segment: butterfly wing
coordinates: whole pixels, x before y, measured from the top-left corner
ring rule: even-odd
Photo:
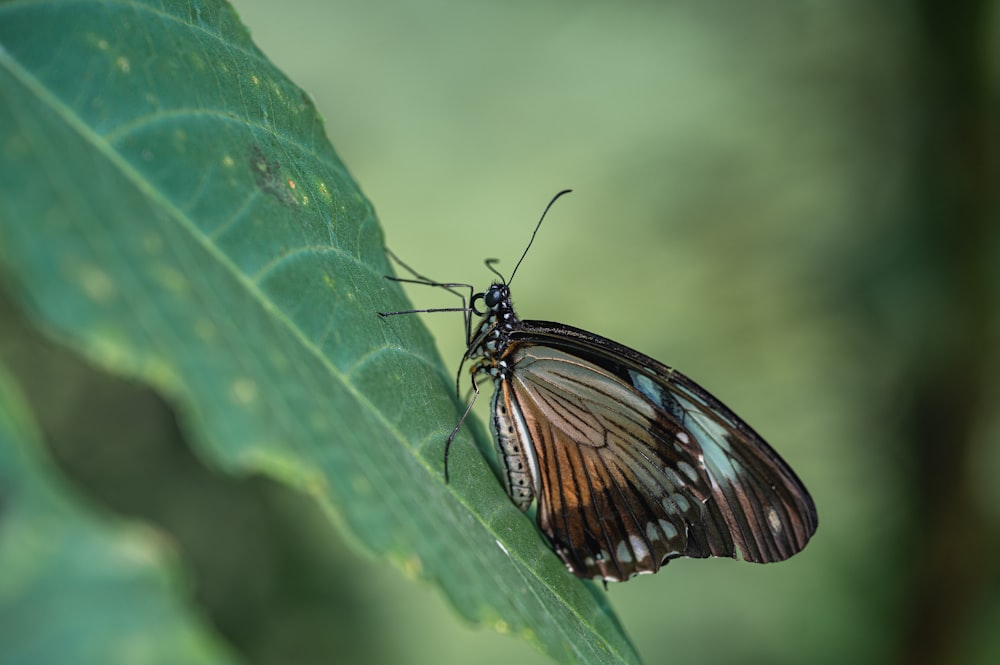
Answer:
[[[817,526],[813,500],[789,467],[749,426],[690,379],[639,353],[604,338],[561,324],[525,321],[511,335],[504,357],[512,371],[502,385],[496,422],[517,439],[537,470],[538,524],[569,568],[579,576],[621,581],[641,572],[654,572],[671,557],[735,556],[737,547],[746,560],[760,562],[783,560],[802,549]]]
[[[732,556],[736,551],[717,503],[711,501],[711,485],[705,473],[698,473],[690,438],[685,445],[680,428],[656,415],[656,410],[629,386],[598,367],[556,349],[530,345],[517,352],[515,370],[501,386],[503,402],[525,451],[534,454],[538,473],[538,524],[564,562],[576,575],[622,581],[639,572],[655,572],[665,559],[678,556]]]

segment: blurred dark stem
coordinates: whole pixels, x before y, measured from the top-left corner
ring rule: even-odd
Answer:
[[[977,428],[984,422],[988,376],[991,365],[995,292],[989,253],[996,243],[996,198],[995,109],[989,95],[988,45],[990,37],[989,4],[978,0],[945,3],[926,0],[919,4],[913,75],[916,87],[913,101],[922,122],[918,129],[913,217],[905,222],[904,234],[913,233],[917,252],[914,301],[920,303],[913,343],[899,390],[910,396],[901,437],[913,463],[907,499],[911,518],[911,541],[904,551],[914,559],[908,598],[904,598],[905,620],[897,661],[908,664],[949,664],[964,661],[963,646],[968,644],[971,621],[996,573],[991,562],[996,543],[988,521],[972,495],[970,478]]]

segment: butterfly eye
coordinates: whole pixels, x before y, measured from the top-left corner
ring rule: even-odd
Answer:
[[[483,296],[484,303],[491,309],[497,306],[501,301],[503,297],[501,285],[492,285],[489,289]]]

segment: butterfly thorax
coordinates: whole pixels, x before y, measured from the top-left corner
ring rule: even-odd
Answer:
[[[522,325],[512,306],[508,285],[496,282],[485,292],[474,297],[473,305],[480,299],[487,308],[474,334],[470,335],[467,357],[474,362],[471,368],[472,375],[487,374],[492,377],[495,387],[492,403],[493,428],[498,459],[504,468],[503,480],[508,494],[519,510],[527,510],[536,496],[539,484],[538,463],[530,446],[524,443],[529,440],[527,425],[511,403],[510,381],[515,363],[507,360],[510,349],[510,336]]]
[[[509,344],[509,335],[520,323],[511,303],[509,287],[502,283],[494,283],[489,289],[473,298],[473,309],[477,300],[482,300],[487,308],[474,333],[470,335],[467,354],[468,359],[475,361],[471,369],[474,374],[486,373],[492,376],[495,382],[500,382],[507,378],[508,365],[503,359],[503,355]]]

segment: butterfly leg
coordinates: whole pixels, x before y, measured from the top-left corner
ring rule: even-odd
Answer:
[[[449,469],[448,462],[450,449],[452,442],[472,410],[480,391],[476,382],[477,368],[474,366],[471,381],[473,394],[464,412],[446,440],[444,452],[444,472],[446,484],[449,482]]]
[[[413,279],[399,278],[387,275],[386,278],[392,281],[437,287],[442,288],[460,297],[463,303],[463,310],[467,310],[467,300],[465,295],[455,289],[468,289],[470,300],[475,288],[471,285],[462,283],[450,283],[434,280],[419,273],[404,262],[394,253],[385,247],[386,254],[394,261],[415,278]]]

